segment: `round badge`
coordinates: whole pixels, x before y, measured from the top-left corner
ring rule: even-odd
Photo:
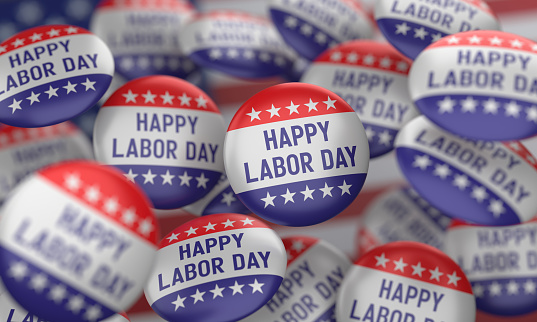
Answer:
[[[6,125],[0,125],[0,177],[0,204],[10,192],[25,176],[45,166],[60,161],[78,159],[93,159],[93,150],[90,142],[83,132],[72,123],[68,121],[59,124],[41,128],[18,128]]]
[[[359,1],[349,0],[321,1],[311,0],[300,1],[273,0],[269,2],[270,16],[285,41],[297,52],[308,60],[313,60],[325,50],[339,43],[350,40],[364,38],[371,38],[373,34],[373,26],[371,20],[360,5]]]
[[[387,43],[381,43],[373,41],[360,40],[343,43],[321,54],[306,71],[301,80],[303,82],[318,85],[334,92],[344,99],[355,111],[364,125],[369,144],[371,158],[378,157],[392,150],[395,137],[401,127],[419,114],[408,94],[407,74],[411,63],[409,59],[403,56]]]
[[[106,91],[111,82],[114,69],[113,57],[105,43],[96,36],[83,28],[67,25],[49,25],[26,30],[13,36],[0,44],[0,71],[2,75],[0,83],[0,122],[19,127],[41,127],[56,124],[70,119],[86,111],[96,103]]]
[[[373,201],[373,202],[365,211],[361,219],[361,227],[358,231],[358,247],[359,255],[364,254],[371,249],[389,242],[406,240],[419,242],[430,245],[443,251],[444,243],[445,233],[452,220],[443,214],[418,195],[418,193],[411,188],[407,187],[400,187],[388,191]]]
[[[537,227],[537,222],[533,221],[527,223],[505,227],[482,227],[463,224],[452,225],[446,236],[446,253],[457,262],[464,271],[472,285],[478,309],[491,314],[503,316],[515,316],[530,313],[537,310],[537,252],[535,248]]]
[[[183,54],[179,46],[179,33],[188,20],[194,16],[195,10],[191,3],[185,0],[137,1],[102,0],[94,11],[91,23],[91,30],[105,41],[114,56],[116,71],[129,80],[136,78],[155,74],[175,76],[185,78],[196,71],[196,67],[190,59]]]
[[[346,275],[338,295],[336,311],[337,321],[341,322],[352,321],[377,321],[434,322],[438,321],[451,322],[474,322],[476,318],[476,306],[470,283],[459,266],[445,254],[432,246],[410,241],[400,241],[391,243],[375,248],[357,260]]]
[[[24,309],[48,321],[97,321],[127,309],[139,298],[156,254],[157,224],[147,199],[139,188],[126,180],[120,172],[110,167],[87,161],[72,161],[51,166],[25,179],[13,192],[3,205],[0,215],[0,275],[6,289]]]
[[[246,13],[231,11],[214,11],[205,14],[201,14],[186,25],[180,35],[180,44],[186,54],[195,62],[201,66],[217,70],[233,76],[245,78],[259,78],[279,75],[288,69],[292,68],[292,60],[293,54],[283,41],[275,28],[270,21],[262,17],[254,16]]]
[[[269,221],[286,226],[304,226],[316,224],[328,220],[342,211],[355,199],[362,187],[366,177],[369,163],[369,152],[367,140],[363,127],[357,115],[347,103],[333,92],[315,85],[300,83],[287,83],[273,86],[254,95],[240,107],[230,123],[225,141],[224,156],[226,170],[231,186],[244,205],[258,215]]]
[[[445,36],[461,32],[480,29],[489,30],[500,30],[500,25],[496,17],[484,0],[460,0],[415,2],[408,0],[380,0],[375,2],[375,19],[380,30],[386,39],[398,50],[409,58],[414,59],[429,45]]]
[[[108,99],[99,112],[94,126],[94,147],[97,160],[121,169],[130,180],[138,184],[147,194],[157,209],[173,209],[185,206],[198,200],[207,194],[216,185],[224,171],[222,154],[225,130],[224,120],[214,102],[199,88],[183,80],[169,76],[149,76],[131,81],[120,88]]]
[[[287,271],[279,289],[273,297],[260,309],[241,322],[250,321],[254,322],[261,321],[335,321],[335,308],[337,293],[346,272],[351,267],[351,263],[347,256],[339,250],[325,241],[305,236],[293,236],[282,239],[287,251]]]
[[[203,216],[211,214],[226,213],[249,214],[251,212],[236,196],[230,185],[226,175],[224,173],[217,184],[205,197],[181,209],[198,216]]]
[[[281,284],[286,268],[286,252],[282,242],[275,232],[259,220],[236,214],[214,214],[194,219],[176,228],[161,241],[154,267],[145,288],[146,297],[153,310],[168,321],[189,321],[218,322],[236,321],[254,312],[270,300]]]
[[[427,48],[415,61],[409,75],[409,87],[410,95],[421,112],[439,126],[458,135],[475,139],[504,141],[521,139],[537,134],[537,100],[534,96],[537,92],[537,78],[533,75],[537,74],[537,43],[516,35],[495,31],[471,31],[447,37]]]
[[[532,197],[537,188],[537,161],[525,147],[519,142],[472,141],[456,136],[437,127],[424,116],[420,116],[406,125],[399,134],[395,143],[398,162],[400,168],[407,179],[421,196],[445,214],[451,217],[474,223],[493,226],[515,224],[530,220],[535,214],[537,207],[537,198]]]

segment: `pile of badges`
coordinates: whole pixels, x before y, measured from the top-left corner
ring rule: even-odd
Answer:
[[[9,322],[32,321],[62,322],[129,321],[125,313],[141,300],[166,321],[217,322],[247,321],[318,322],[472,322],[481,316],[520,316],[537,311],[537,197],[537,160],[520,141],[537,134],[537,42],[500,31],[498,19],[483,0],[418,1],[410,0],[378,0],[372,13],[355,0],[270,0],[264,16],[236,10],[199,11],[189,0],[101,0],[94,9],[89,29],[67,24],[42,25],[15,33],[0,44],[0,219],[0,320]],[[308,227],[332,220],[358,201],[371,163],[391,153],[407,182],[381,191],[356,221],[354,264],[348,255],[322,239],[311,236]],[[216,71],[219,76],[254,81],[276,79],[278,83],[245,98],[227,125],[211,90],[202,79]],[[98,110],[90,139],[72,121],[95,106]],[[277,225],[292,227],[301,233],[281,238]],[[165,218],[182,214],[188,218],[175,225]]]

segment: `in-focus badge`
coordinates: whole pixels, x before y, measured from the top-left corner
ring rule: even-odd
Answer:
[[[367,140],[363,127],[357,115],[344,100],[332,92],[315,85],[300,83],[287,83],[270,87],[258,93],[245,102],[232,119],[226,136],[224,152],[226,171],[232,188],[244,204],[256,214],[274,223],[291,226],[304,226],[316,224],[328,220],[342,211],[356,198],[365,180],[369,163],[369,152]]]
[[[210,192],[219,180],[224,170],[222,155],[225,130],[224,120],[214,102],[199,88],[183,80],[174,77],[158,75],[141,78],[129,82],[120,88],[108,99],[99,112],[94,126],[94,147],[97,160],[121,169],[129,179],[143,188],[157,209],[173,209],[185,206],[198,200]]]
[[[459,266],[445,254],[432,246],[410,241],[401,241],[391,243],[375,248],[357,260],[347,274],[338,294],[336,310],[337,322],[374,321],[380,321],[461,322],[474,322],[476,318],[476,306],[470,283]]]
[[[97,321],[127,309],[138,300],[156,254],[157,224],[148,200],[139,188],[126,180],[122,174],[114,168],[87,161],[71,161],[48,167],[25,179],[13,192],[3,205],[0,215],[0,275],[6,289],[24,309],[48,321]]]
[[[17,127],[41,127],[56,124],[70,119],[88,110],[104,95],[111,82],[114,69],[114,62],[111,52],[102,40],[83,28],[67,25],[51,25],[29,29],[13,36],[0,44],[0,122]]]
[[[281,284],[286,268],[286,252],[282,242],[275,232],[259,220],[237,214],[214,214],[195,219],[176,228],[161,241],[154,267],[145,288],[146,297],[153,310],[168,321],[215,322],[227,322],[236,321],[254,312],[270,300]]]

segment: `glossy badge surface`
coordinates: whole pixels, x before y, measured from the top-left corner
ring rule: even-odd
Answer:
[[[284,245],[275,232],[259,220],[239,214],[214,214],[195,219],[176,228],[161,241],[154,267],[145,288],[146,297],[153,310],[168,321],[213,322],[227,322],[236,321],[254,312],[270,300],[281,284],[286,268],[286,255]]]
[[[537,200],[534,196],[537,192],[537,161],[521,143],[516,141],[509,142],[475,141],[458,137],[439,128],[422,115],[406,125],[400,132],[396,140],[396,152],[399,166],[406,178],[420,195],[445,214],[451,217],[478,224],[494,226],[515,224],[529,220],[536,215]]]
[[[272,299],[264,306],[240,322],[277,321],[300,321],[309,322],[320,321],[335,322],[335,308],[337,293],[345,274],[352,264],[347,256],[330,244],[322,240],[306,236],[291,236],[282,239],[287,251],[287,271],[280,287]]]
[[[218,109],[210,97],[197,87],[181,79],[169,76],[149,76],[131,81],[120,88],[107,100],[99,112],[94,126],[94,147],[97,160],[121,169],[130,180],[138,184],[147,194],[157,209],[173,209],[185,206],[198,200],[207,194],[216,185],[224,171],[222,155],[225,131],[224,121]]]
[[[226,170],[231,186],[241,201],[256,214],[274,223],[290,226],[304,226],[316,224],[328,220],[342,211],[356,198],[365,180],[369,163],[369,152],[367,140],[363,127],[357,115],[345,101],[332,92],[315,85],[300,83],[286,83],[273,86],[258,93],[245,102],[232,119],[225,140],[224,155]]]
[[[0,215],[0,275],[6,289],[23,308],[47,321],[94,321],[106,318],[129,308],[139,298],[155,257],[157,248],[156,243],[158,228],[148,200],[139,188],[127,181],[117,169],[87,161],[71,161],[51,166],[25,179],[3,205]]]
[[[94,11],[90,27],[91,31],[104,40],[109,47],[114,57],[117,72],[129,80],[136,78],[155,74],[175,76],[185,79],[197,69],[193,62],[183,53],[179,45],[179,33],[189,19],[193,17],[196,12],[189,0],[130,1],[112,0],[102,0]]]
[[[406,123],[419,114],[408,94],[407,74],[411,64],[410,60],[399,53],[389,44],[365,40],[357,40],[343,43],[323,53],[312,63],[301,78],[301,82],[318,85],[334,92],[344,99],[356,112],[363,124],[368,138],[371,158],[380,156],[392,150],[395,137],[399,129]]]
[[[439,126],[458,135],[475,139],[505,141],[522,139],[537,134],[537,100],[535,96],[537,92],[537,43],[516,35],[495,31],[471,31],[450,36],[428,47],[415,61],[409,75],[409,90],[412,98],[420,111]]]
[[[485,30],[499,30],[500,26],[497,18],[484,0],[419,1],[409,0],[378,0],[375,4],[375,18],[379,28],[387,40],[398,50],[409,58],[414,59],[429,45],[445,36],[461,32],[480,29]]]
[[[468,322],[474,322],[476,318],[476,306],[471,286],[463,272],[456,263],[445,254],[433,247],[420,243],[404,241],[387,244],[376,248],[366,254],[356,261],[345,277],[338,296],[336,309],[338,322],[373,321]]]
[[[281,74],[292,67],[293,54],[284,42],[271,22],[263,17],[257,16],[242,12],[234,11],[214,11],[199,15],[185,26],[180,35],[180,44],[186,54],[195,62],[203,67],[210,68],[232,76],[244,78],[260,78],[274,76]]]
[[[111,82],[114,69],[114,64],[111,52],[102,40],[83,28],[67,25],[49,25],[30,29],[17,34],[0,44],[0,122],[17,127],[41,127],[56,124],[70,119],[84,112],[93,106],[104,94]]]
[[[352,0],[318,1],[314,0],[273,0],[269,2],[270,15],[272,20],[285,41],[299,54],[309,60],[313,60],[325,50],[342,42],[355,39],[371,38],[373,34],[373,27],[372,22],[358,1]]]
[[[472,285],[478,309],[491,314],[502,316],[517,316],[537,311],[537,248],[537,222],[532,221],[527,223],[505,227],[483,227],[460,224],[454,225],[450,228],[446,236],[446,252],[452,259],[456,261],[465,272]]]

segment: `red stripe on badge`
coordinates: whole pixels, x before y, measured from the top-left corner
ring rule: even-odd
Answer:
[[[285,248],[287,253],[287,266],[297,259],[304,253],[312,247],[319,242],[319,239],[311,237],[305,236],[291,236],[282,239]]]
[[[485,1],[479,0],[461,0],[461,1],[469,4],[472,5],[477,8],[481,11],[488,13],[494,16],[496,16],[495,14],[488,5]]]
[[[194,6],[187,0],[104,0],[99,3],[96,8],[100,10],[101,9],[132,9],[155,10],[171,10],[181,12],[186,12],[195,10]]]
[[[527,163],[532,167],[537,170],[537,160],[525,146],[521,143],[517,141],[513,141],[511,142],[504,142],[502,143],[504,146],[515,154],[519,156]]]
[[[207,22],[213,22],[217,20],[225,21],[229,21],[231,23],[249,22],[258,23],[264,25],[268,25],[272,26],[272,22],[268,19],[262,16],[253,15],[253,14],[245,12],[232,10],[216,10],[205,13],[197,13],[190,22],[195,22],[201,20],[207,20]]]
[[[537,54],[537,43],[526,38],[513,34],[499,31],[485,30],[476,30],[459,33],[449,36],[447,36],[428,46],[425,50],[441,47],[463,47],[480,47],[508,49],[510,50],[527,52]]]
[[[74,135],[76,133],[83,134],[74,124],[69,121],[66,122],[46,127],[34,128],[20,128],[2,124],[0,127],[0,149],[8,148],[30,143],[36,143],[42,141]]]

